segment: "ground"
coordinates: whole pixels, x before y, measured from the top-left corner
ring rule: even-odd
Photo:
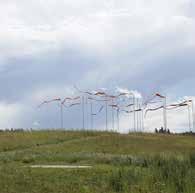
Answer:
[[[73,131],[34,131],[32,132],[0,132],[0,193],[70,193],[74,192],[99,193],[127,192],[138,193],[195,193],[195,136],[169,135],[135,133],[129,134],[119,134],[111,132]],[[76,169],[49,168],[30,168],[31,165],[89,165],[93,168]]]

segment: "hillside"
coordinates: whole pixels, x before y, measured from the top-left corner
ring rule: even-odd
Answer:
[[[135,193],[140,192],[146,193],[153,192],[157,193],[160,192],[172,193],[187,192],[191,193],[195,192],[195,139],[193,136],[171,135],[149,134],[136,133],[126,135],[109,132],[97,132],[87,131],[83,132],[63,131],[35,131],[31,132],[1,132],[0,135],[0,193],[9,192],[9,193],[30,192],[42,193],[47,192],[106,192],[131,192]],[[35,164],[50,165],[58,164],[61,165],[91,165],[92,169],[38,169],[27,167]]]

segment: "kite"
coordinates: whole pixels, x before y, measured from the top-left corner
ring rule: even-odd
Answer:
[[[38,104],[38,108],[39,108],[43,105],[46,104],[57,101],[61,101],[61,99],[59,98],[54,98],[54,99],[47,101],[42,102],[39,106]]]
[[[138,109],[130,111],[124,110],[120,110],[122,111],[129,114],[129,113],[138,112],[142,111],[141,107],[140,109]]]
[[[82,103],[72,103],[74,104],[71,104],[67,107],[77,106],[75,105],[80,105]]]
[[[73,98],[69,97],[66,97],[62,102],[63,105],[68,99],[69,101],[73,100],[71,101],[75,100],[80,99],[80,96],[78,96]]]
[[[129,107],[135,105],[133,104],[129,104],[124,107]]]
[[[155,96],[162,98],[166,98],[166,97],[158,93],[156,93]]]
[[[157,97],[162,98],[160,99],[165,98],[163,99],[167,98],[159,93],[154,93],[156,94],[153,94],[151,98],[146,100],[144,103],[145,107],[146,108],[148,104],[149,104],[153,103],[153,101],[153,99],[155,99]],[[154,102],[155,103],[159,103],[158,102],[157,100],[156,102]],[[159,101],[159,102],[161,102],[163,101]]]
[[[111,101],[107,99],[106,101],[106,99],[104,100],[96,99],[92,97],[88,97],[89,100],[94,100],[95,101],[102,102]]]

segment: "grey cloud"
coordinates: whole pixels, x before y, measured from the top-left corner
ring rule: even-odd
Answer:
[[[46,53],[48,54],[40,57],[28,58],[13,58],[7,61],[6,68],[1,72],[0,81],[0,86],[3,90],[0,95],[0,98],[6,100],[17,100],[22,99],[27,96],[35,89],[44,89],[44,87],[60,85],[60,86],[67,85],[73,85],[80,82],[87,71],[93,67],[98,62],[93,58],[86,54],[70,49],[64,49],[62,50],[58,50],[58,52]]]
[[[44,110],[38,111],[34,108],[38,101],[30,97],[35,95],[38,91],[42,96],[47,95],[46,90],[56,88],[51,95],[62,95],[61,89],[65,87],[71,87],[76,84],[84,89],[93,89],[103,87],[113,88],[117,86],[126,87],[130,89],[137,89],[146,96],[156,90],[165,91],[175,87],[189,79],[194,80],[194,63],[195,59],[194,54],[194,35],[195,28],[193,14],[193,1],[190,7],[188,1],[171,1],[154,1],[134,3],[133,1],[125,1],[119,6],[119,1],[109,1],[110,3],[97,2],[93,3],[87,0],[82,3],[77,1],[63,1],[59,4],[52,1],[43,2],[33,1],[28,2],[24,1],[7,1],[7,3],[0,2],[6,9],[10,16],[5,15],[2,30],[0,33],[0,38],[3,42],[0,49],[3,56],[0,61],[0,84],[1,90],[0,97],[0,101],[4,101],[9,104],[16,103],[22,105],[22,112],[29,115],[24,117],[21,114],[20,123],[25,126],[32,125],[33,121],[39,121],[43,127],[56,126],[58,123],[58,111],[54,106],[50,106],[46,114]],[[74,111],[65,113],[67,127],[76,127],[80,125],[81,119],[79,112],[75,115]],[[74,114],[80,124],[74,125]],[[11,25],[20,26],[21,31],[15,28]],[[12,26],[12,30],[6,31],[8,26]],[[186,95],[187,90],[178,92]],[[67,28],[64,27],[66,21],[69,23]],[[182,10],[183,3],[187,6]],[[100,126],[102,119],[97,122]],[[51,119],[54,123],[47,121]]]

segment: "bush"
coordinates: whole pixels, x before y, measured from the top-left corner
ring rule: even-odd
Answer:
[[[122,192],[124,189],[124,184],[125,180],[124,175],[124,171],[120,169],[117,171],[112,171],[112,173],[109,180],[110,180],[110,185],[112,189],[116,192]]]
[[[189,157],[190,163],[192,167],[195,167],[195,153],[191,153]]]
[[[22,159],[22,163],[28,164],[29,163],[33,163],[35,161],[34,157],[30,156],[31,157],[25,157]]]

